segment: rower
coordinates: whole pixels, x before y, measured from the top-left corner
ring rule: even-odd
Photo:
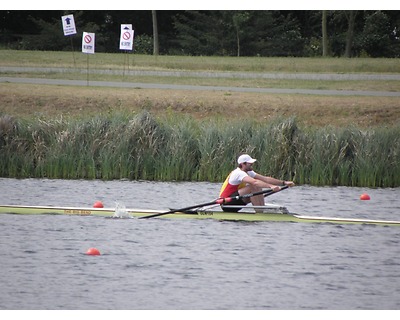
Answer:
[[[258,192],[265,188],[270,188],[275,192],[280,190],[280,185],[294,186],[294,182],[281,180],[268,176],[261,175],[253,170],[253,164],[257,161],[247,154],[242,154],[237,158],[238,167],[229,174],[222,185],[219,196],[221,198],[225,198],[239,196],[246,194]],[[243,198],[229,202],[227,205],[246,205],[251,202],[255,206],[265,206],[263,195],[259,195],[249,198]],[[221,207],[223,211],[239,212],[240,208],[229,208],[222,204]],[[256,209],[256,212],[262,212],[262,209]]]

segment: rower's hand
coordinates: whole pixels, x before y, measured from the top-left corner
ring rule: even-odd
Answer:
[[[277,192],[281,190],[281,187],[279,186],[274,186],[276,185],[272,186],[272,184],[270,188],[275,192]]]
[[[296,184],[292,181],[284,181],[284,185],[286,185],[290,187],[296,186],[294,185]]]

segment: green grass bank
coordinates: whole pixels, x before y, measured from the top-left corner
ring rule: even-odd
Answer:
[[[250,120],[233,121],[219,120],[197,121],[188,116],[167,115],[157,118],[146,111],[138,113],[117,113],[77,119],[54,118],[50,120],[39,118],[30,120],[4,115],[0,116],[0,176],[22,178],[101,179],[123,179],[169,181],[222,181],[234,166],[238,153],[247,152],[259,160],[254,170],[283,179],[293,179],[297,184],[358,186],[367,187],[400,187],[400,128],[396,126],[360,130],[355,127],[300,127],[295,118],[278,118],[267,123],[260,123]]]
[[[229,57],[207,56],[172,56],[162,55],[156,56],[131,53],[97,53],[89,56],[79,51],[72,52],[50,51],[6,50],[0,50],[0,66],[36,67],[52,67],[86,69],[89,61],[90,68],[98,69],[121,70],[125,69],[136,70],[179,70],[202,71],[222,71],[263,72],[295,73],[299,72],[310,73],[400,73],[400,66],[398,59],[380,58],[342,58],[320,57],[307,58],[275,57]]]

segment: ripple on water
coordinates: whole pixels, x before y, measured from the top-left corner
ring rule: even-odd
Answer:
[[[2,271],[0,277],[2,292],[0,309],[326,309],[400,309],[400,278],[397,271],[400,264],[399,228],[374,226],[288,223],[244,223],[167,219],[109,219],[97,217],[62,216],[34,216],[0,215],[0,247]],[[171,183],[116,181],[106,182],[100,181],[28,180],[0,179],[0,203],[91,206],[96,199],[113,206],[116,200],[127,207],[160,208],[180,207],[210,201],[218,192],[220,184],[204,183]],[[358,217],[399,220],[400,211],[399,189],[368,189],[371,199],[368,203],[358,200],[365,188],[320,188],[301,186],[267,197],[268,201],[285,205],[292,211],[311,215]],[[91,247],[101,250],[101,256],[86,256],[85,251]]]

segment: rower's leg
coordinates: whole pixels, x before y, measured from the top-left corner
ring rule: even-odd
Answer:
[[[264,198],[262,194],[259,195],[255,196],[254,196],[250,198],[250,201],[247,199],[242,199],[247,203],[249,203],[251,201],[252,205],[255,206],[263,206],[265,205]],[[258,187],[254,187],[254,186],[249,185],[239,190],[239,194],[241,195],[245,194],[258,192],[262,191],[262,189]],[[256,212],[263,212],[263,209],[255,209]]]

